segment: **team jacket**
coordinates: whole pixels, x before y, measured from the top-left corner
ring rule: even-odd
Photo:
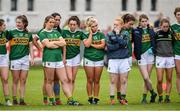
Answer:
[[[107,49],[107,58],[110,59],[121,59],[128,58],[129,56],[128,41],[129,41],[128,38],[128,32],[126,31],[121,31],[120,34],[117,35],[113,30],[111,33],[110,31],[107,35],[107,43],[106,41]]]
[[[141,59],[141,55],[142,53],[141,52],[142,44],[141,40],[142,42],[142,33],[143,29],[139,27],[137,27],[137,28],[133,30],[133,34],[134,48],[134,54],[137,60],[140,60]],[[148,29],[150,37],[151,45],[153,53],[154,53],[155,43],[154,39],[155,35],[155,33],[153,29],[149,28]]]

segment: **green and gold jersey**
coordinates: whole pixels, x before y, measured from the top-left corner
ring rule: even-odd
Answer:
[[[40,32],[44,30],[45,29],[40,29],[37,33],[38,37],[39,36]]]
[[[0,54],[7,54],[6,44],[7,42],[7,38],[6,40],[7,36],[7,31],[3,32],[0,32]]]
[[[171,27],[171,28],[175,33],[175,37],[174,44],[173,48],[175,55],[180,55],[180,24],[173,24]]]
[[[15,30],[10,30],[8,34],[8,38],[10,45],[10,60],[14,60],[19,59],[27,55],[29,55],[29,42],[32,42],[32,34],[28,32],[19,30],[17,29],[13,29]]]
[[[62,35],[65,40],[67,45],[66,46],[66,59],[70,59],[74,57],[80,53],[80,47],[81,41],[84,37],[85,39],[85,34],[83,32],[79,31],[72,32],[69,30],[62,30]]]
[[[91,46],[89,48],[85,47],[84,56],[86,58],[92,61],[100,61],[104,59],[104,53],[105,55],[104,49],[97,49]],[[101,40],[105,40],[105,35],[101,32],[95,32],[97,33],[93,34],[92,40],[92,44],[101,44]],[[88,32],[86,37],[90,36],[89,35],[89,34]],[[86,38],[85,38],[83,39],[88,39]]]
[[[156,46],[155,49],[156,51],[155,52],[156,56],[165,57],[172,57],[174,56],[172,42],[173,38],[174,38],[171,31],[164,32],[163,30],[160,30],[156,32],[156,36],[154,37],[156,45],[154,46]]]
[[[129,51],[129,55],[131,58],[132,54],[132,29],[130,28],[131,29],[126,29],[126,30],[129,34],[128,38],[129,37],[128,47]]]
[[[142,47],[141,52],[142,54],[146,52],[151,46],[151,42],[149,41],[151,41],[149,32],[147,28],[145,29],[143,29],[142,32]]]
[[[51,49],[53,48],[48,48],[45,46],[43,50],[43,57],[42,61],[45,62],[57,62],[62,61],[62,48],[57,48]],[[41,30],[39,34],[40,40],[41,42],[46,39],[47,39],[50,41],[48,42],[57,41],[60,39],[58,38],[62,38],[61,34],[56,30],[47,31],[44,29],[42,30]]]

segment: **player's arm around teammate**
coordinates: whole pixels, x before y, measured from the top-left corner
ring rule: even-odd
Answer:
[[[5,105],[10,106],[13,104],[10,102],[9,93],[8,76],[9,66],[9,58],[7,52],[6,46],[7,42],[7,38],[6,40],[7,34],[9,32],[5,31],[6,27],[5,22],[3,19],[0,19],[0,62],[1,60],[0,65],[0,74],[3,90],[3,91],[5,99]]]
[[[85,47],[84,54],[84,67],[86,74],[87,80],[87,84],[86,89],[87,87],[87,93],[89,98],[88,100],[89,104],[98,104],[99,98],[98,99],[100,87],[100,80],[103,69],[104,63],[103,64],[104,53],[105,41],[105,37],[103,33],[98,31],[98,23],[96,18],[92,17],[89,20],[89,17],[87,23],[89,30],[88,34],[87,32],[87,37],[89,38],[84,38],[83,42],[84,42]]]
[[[175,34],[175,39],[173,44],[173,48],[175,55],[176,72],[176,83],[177,91],[179,94],[180,96],[180,7],[176,7],[174,12],[175,18],[176,16],[177,23],[173,24],[171,27]]]
[[[122,29],[128,31],[129,35],[128,33],[129,37],[128,35],[129,39],[128,45],[129,51],[129,63],[131,67],[132,65],[132,49],[133,51],[132,46],[133,42],[132,35],[133,26],[135,21],[135,17],[131,14],[128,13],[124,15],[120,18],[122,18],[124,23],[123,28],[125,29]],[[121,98],[121,94],[120,90],[121,90],[120,82],[120,78],[118,78],[117,87],[117,99],[120,100]]]
[[[170,22],[166,19],[162,19],[160,22],[160,30],[156,33],[155,40],[155,47],[156,65],[157,83],[157,90],[159,95],[159,99],[158,102],[161,103],[163,102],[163,91],[162,87],[164,71],[165,71],[166,76],[166,96],[164,102],[169,103],[170,101],[170,94],[172,86],[172,79],[173,69],[175,66],[174,57],[172,41],[173,41],[173,34],[171,30],[170,29]]]
[[[60,85],[59,80],[56,74],[55,73],[54,82],[53,89],[54,91],[56,103],[56,105],[61,105],[62,103],[60,99]],[[55,21],[55,24],[53,28],[55,30],[56,30],[61,33],[60,24],[61,19],[61,15],[58,13],[52,13],[54,14],[50,14],[54,17]],[[33,38],[33,42],[37,49],[38,48],[40,52],[43,48],[43,46],[39,39],[39,36],[38,36],[43,29],[42,29],[36,34],[34,34]],[[48,104],[48,100],[47,93],[45,88],[46,80],[46,76],[44,72],[44,81],[42,89],[43,93],[43,102],[46,106]],[[65,52],[65,48],[66,49],[64,45],[63,50],[63,60],[65,64],[65,54],[64,56]]]
[[[138,62],[139,69],[144,81],[144,89],[143,98],[141,102],[144,104],[148,103],[147,102],[146,98],[147,96],[147,91],[150,91],[151,95],[151,99],[150,101],[151,103],[155,102],[155,99],[157,95],[154,91],[152,85],[152,83],[150,79],[150,75],[153,67],[154,61],[154,53],[153,55],[154,49],[154,38],[155,34],[153,30],[153,29],[150,28],[148,24],[148,19],[147,15],[143,14],[139,16],[139,27],[138,27],[133,31],[134,41],[134,53],[136,58]]]
[[[31,65],[33,65],[34,61],[32,45],[32,36],[28,31],[27,29],[28,23],[27,17],[25,15],[21,15],[16,17],[16,29],[10,30],[8,36],[10,47],[10,68],[12,72],[13,82],[12,90],[13,96],[13,104],[15,105],[19,104],[18,103],[16,95],[17,96],[18,83],[20,83],[20,98],[19,105],[26,105],[25,100],[24,102],[26,84],[26,80],[28,76],[29,64],[29,54],[30,52],[31,61]]]
[[[63,91],[65,95],[68,99],[68,105],[80,105],[80,103],[76,101],[73,100],[71,91],[69,85],[70,87],[66,73],[62,59],[62,48],[60,48],[66,45],[66,44],[65,40],[64,40],[59,32],[55,30],[53,30],[54,24],[55,22],[54,17],[50,16],[47,16],[45,19],[44,24],[44,28],[40,33],[40,40],[44,46],[43,53],[43,62],[44,70],[47,81],[45,86],[48,97],[49,97],[50,105],[56,105],[56,103],[53,97],[53,89],[54,75],[57,74],[58,79],[60,79],[62,86]]]

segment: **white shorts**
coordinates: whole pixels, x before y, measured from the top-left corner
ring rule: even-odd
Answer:
[[[10,69],[13,70],[29,70],[29,55],[27,55],[19,59],[15,60],[11,60],[10,63]]]
[[[138,61],[138,65],[145,65],[150,64],[154,64],[154,55],[148,53],[150,52],[147,51],[141,55],[141,59],[139,60]]]
[[[70,59],[66,59],[66,65],[69,66],[79,66],[80,64],[80,54],[79,54],[74,57]]]
[[[128,60],[130,67],[132,66],[132,56],[128,58]]]
[[[99,61],[92,61],[88,59],[84,58],[84,66],[85,66],[93,67],[104,66],[104,61],[103,60]]]
[[[171,68],[175,67],[175,64],[174,57],[162,57],[156,56],[156,68]]]
[[[60,62],[44,62],[42,63],[43,67],[54,68],[60,68],[64,67],[64,65],[62,61],[58,61]]]
[[[8,67],[9,65],[9,58],[8,54],[0,54],[0,67]]]
[[[109,73],[113,73],[118,74],[125,73],[131,70],[129,63],[129,58],[125,59],[109,59],[108,67],[108,71]]]
[[[180,60],[180,55],[175,55],[175,58],[174,59]]]

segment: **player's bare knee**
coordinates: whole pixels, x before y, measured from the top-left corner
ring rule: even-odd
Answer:
[[[68,84],[69,82],[69,80],[67,79],[63,79],[61,82],[61,84]]]
[[[111,84],[113,84],[114,86],[115,82],[114,80],[113,80],[111,80]]]
[[[8,84],[8,79],[4,79],[2,80],[4,84]]]
[[[121,85],[125,85],[127,82],[127,80],[125,78],[121,80]]]
[[[178,79],[180,79],[180,72],[176,72],[178,73],[176,74]]]
[[[19,80],[18,77],[17,79],[13,79],[13,84],[18,84]]]
[[[157,83],[160,85],[162,85],[163,81],[162,80],[158,80]]]
[[[145,77],[144,80],[145,82],[149,82],[149,78],[147,77]]]
[[[23,84],[27,83],[26,82],[26,79],[20,79],[20,83]]]
[[[90,84],[92,84],[94,80],[92,79],[88,79],[87,83],[88,82]]]
[[[68,82],[71,83],[73,82],[72,78],[68,78]]]
[[[172,78],[169,78],[165,81],[168,83],[172,83]]]
[[[95,80],[94,82],[95,84],[99,84],[101,82],[99,80]]]
[[[52,84],[53,83],[53,79],[48,79],[47,77],[46,83],[48,84]]]

